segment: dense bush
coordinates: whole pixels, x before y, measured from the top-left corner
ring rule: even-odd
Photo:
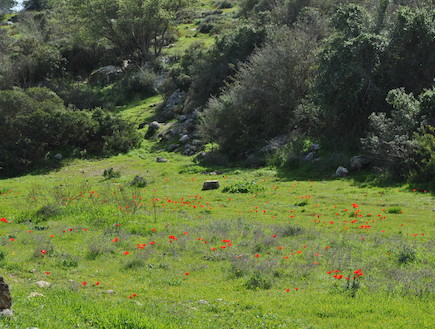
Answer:
[[[411,94],[406,94],[404,89],[396,89],[389,92],[387,97],[387,101],[392,107],[391,114],[381,113],[374,113],[370,115],[370,129],[366,138],[362,140],[363,145],[365,149],[381,159],[392,173],[406,178],[411,172],[411,177],[413,181],[426,186],[435,185],[435,160],[435,130],[428,124],[433,120],[435,107],[427,108],[434,103],[435,95],[435,89],[425,91],[417,99]]]
[[[309,82],[312,78],[312,68],[315,63],[315,51],[318,45],[316,36],[308,32],[306,24],[302,24],[295,29],[291,30],[287,28],[281,29],[268,41],[266,45],[252,56],[247,64],[242,66],[236,78],[236,82],[227,89],[219,98],[211,100],[202,117],[201,131],[204,137],[219,144],[223,151],[234,157],[240,157],[248,152],[261,148],[273,137],[290,132],[296,128],[299,119],[295,117],[295,110],[309,91]],[[306,14],[315,20],[313,11]]]
[[[62,100],[53,92],[45,88],[32,88],[25,90],[17,89],[0,91],[0,116],[3,120],[0,124],[0,128],[2,132],[2,142],[0,146],[0,164],[2,176],[22,173],[38,165],[55,161],[51,155],[59,151],[65,156],[76,154],[103,155],[109,155],[124,152],[138,145],[139,139],[135,131],[126,123],[108,112],[101,109],[79,111],[65,108]]]
[[[217,39],[215,44],[211,49],[204,53],[196,54],[192,52],[185,54],[194,57],[182,59],[183,71],[191,77],[191,82],[188,97],[188,105],[189,109],[194,109],[199,106],[205,105],[210,97],[218,95],[222,87],[230,80],[230,76],[234,75],[240,62],[244,62],[256,47],[261,45],[265,37],[265,30],[256,28],[251,25],[242,25],[233,32],[225,34]]]

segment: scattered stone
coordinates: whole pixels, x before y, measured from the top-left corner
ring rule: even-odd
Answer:
[[[63,157],[62,154],[58,153],[53,156],[54,159],[59,161],[62,160]]]
[[[165,158],[161,156],[159,156],[156,158],[156,162],[162,163],[167,162],[169,161]]]
[[[167,146],[166,149],[167,151],[171,152],[175,151],[178,147],[178,144],[171,144]]]
[[[209,302],[205,300],[199,300],[198,303],[203,304],[209,304]]]
[[[223,301],[223,299],[222,298],[218,298],[217,301]]]
[[[303,157],[303,161],[310,162],[314,160],[316,156],[317,153],[315,151],[311,151],[313,152],[310,152]]]
[[[109,294],[113,294],[116,292],[113,290],[107,290],[107,293]]]
[[[339,177],[343,177],[348,176],[348,170],[345,168],[341,166],[339,166],[336,171],[335,176]]]
[[[366,168],[370,165],[371,161],[371,159],[365,156],[355,156],[351,158],[350,163],[350,168],[353,172],[354,171],[360,170]]]
[[[43,281],[37,281],[36,284],[39,288],[46,288],[51,286],[51,283]]]
[[[8,309],[4,309],[0,312],[0,316],[7,317],[12,317],[13,315],[13,314],[12,310]]]
[[[145,136],[147,138],[149,138],[155,135],[158,130],[159,130],[161,126],[157,121],[154,121],[149,124],[147,132]]]
[[[33,273],[37,272],[37,269],[34,269],[30,270],[31,273]]]
[[[31,292],[29,296],[27,297],[29,298],[40,297],[44,297],[46,296],[41,293],[35,292]]]
[[[184,134],[184,135],[180,137],[179,141],[182,143],[187,143],[190,139],[190,137],[186,134]]]
[[[211,180],[204,182],[202,190],[212,190],[217,189],[221,186],[220,185],[218,180]]]
[[[9,286],[5,283],[3,278],[4,277],[0,276],[0,310],[3,310],[10,309],[12,305],[12,300],[11,295],[9,290]]]
[[[167,121],[173,119],[177,113],[178,111],[179,113],[181,109],[185,99],[186,94],[187,93],[181,90],[176,90],[166,101],[160,111],[159,116],[162,120]]]

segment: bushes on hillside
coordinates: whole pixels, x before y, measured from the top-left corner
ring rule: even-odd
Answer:
[[[2,133],[2,142],[0,146],[0,176],[19,174],[34,168],[53,159],[50,155],[60,151],[65,157],[73,154],[108,155],[124,152],[138,145],[139,139],[135,131],[125,122],[105,110],[100,109],[79,111],[65,108],[62,100],[53,92],[45,88],[32,88],[25,90],[16,88],[11,90],[0,91],[0,116],[3,120],[0,124],[0,129]]]
[[[286,28],[280,30],[268,41],[266,45],[252,56],[247,64],[242,66],[236,78],[236,82],[232,85],[217,99],[212,99],[202,116],[201,132],[205,138],[218,143],[224,152],[234,157],[242,155],[262,147],[272,138],[295,129],[299,119],[295,115],[295,110],[309,90],[309,82],[312,78],[312,68],[315,62],[315,51],[317,47],[317,37],[306,31],[302,24],[301,27],[294,30]],[[306,14],[312,15],[314,13],[310,12]]]
[[[435,128],[429,125],[435,118],[435,107],[428,108],[426,107],[435,104],[435,88],[426,91],[416,98],[411,94],[406,94],[404,89],[396,89],[389,92],[387,97],[387,101],[392,107],[391,114],[381,113],[372,113],[369,118],[370,128],[368,135],[362,141],[364,148],[368,151],[381,159],[392,173],[406,178],[410,173],[413,180],[427,186],[434,184],[435,188],[435,148]]]

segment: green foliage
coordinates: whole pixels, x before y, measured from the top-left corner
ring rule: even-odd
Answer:
[[[252,182],[239,182],[226,187],[222,190],[223,192],[232,193],[258,193],[264,191],[264,187],[260,185],[259,185],[254,181],[250,181]]]
[[[328,123],[323,126],[323,132],[322,136],[326,139],[339,135],[342,139],[354,144],[354,138],[362,135],[368,124],[368,115],[374,111],[382,100],[379,87],[376,79],[380,62],[380,57],[385,47],[385,38],[379,35],[371,34],[368,22],[368,14],[362,7],[355,5],[341,6],[332,19],[335,32],[328,40],[320,56],[320,61],[314,85],[314,91],[323,112],[323,121]]]
[[[79,19],[83,19],[91,36],[96,39],[104,38],[113,46],[122,51],[127,57],[135,61],[142,63],[159,56],[163,47],[166,43],[167,34],[178,12],[186,5],[186,1],[182,0],[173,1],[165,0],[136,0],[132,1],[122,0],[93,0],[85,2],[79,1],[72,1],[73,8],[77,11]]]
[[[103,173],[103,177],[107,178],[105,179],[119,178],[121,176],[121,172],[119,171],[114,170],[113,168],[108,168],[110,169],[105,169]]]
[[[91,155],[107,155],[125,152],[138,145],[139,137],[132,127],[117,117],[105,111],[98,109],[91,111],[75,111],[64,107],[61,99],[53,92],[45,88],[32,88],[27,90],[17,89],[0,91],[0,114],[4,120],[0,125],[3,135],[3,142],[0,147],[2,175],[7,175],[21,173],[43,163],[53,162],[52,152],[63,152],[65,156],[84,151]]]
[[[244,285],[246,289],[253,290],[257,290],[261,289],[266,290],[271,289],[272,285],[271,281],[265,277],[265,276],[260,273],[254,273],[254,274],[250,276],[247,280]]]
[[[419,8],[404,7],[399,9],[395,16],[388,46],[386,48],[384,54],[383,64],[381,69],[385,78],[384,82],[388,90],[395,88],[402,87],[408,92],[412,92],[416,94],[422,93],[424,88],[428,88],[432,86],[435,73],[435,59],[433,55],[433,50],[435,47],[435,15],[433,4]]]
[[[260,46],[264,40],[266,31],[262,28],[256,28],[251,25],[245,24],[236,28],[234,32],[225,34],[217,38],[215,45],[208,51],[204,53],[187,52],[181,63],[183,67],[183,71],[186,75],[191,77],[191,83],[188,98],[188,109],[192,110],[198,107],[206,104],[210,96],[217,95],[220,91],[235,73],[240,62],[244,62],[256,47]],[[196,44],[194,49],[199,50]]]
[[[393,172],[401,176],[405,176],[415,167],[420,146],[413,135],[421,125],[420,102],[411,94],[406,94],[403,89],[397,89],[389,92],[387,98],[387,102],[392,105],[391,118],[384,113],[372,113],[369,118],[370,124],[370,129],[366,139],[362,139],[363,146],[366,150],[382,159]],[[428,155],[430,157],[430,150]]]
[[[397,260],[399,264],[406,265],[413,262],[417,261],[417,259],[418,259],[416,250],[415,250],[411,247],[407,245],[405,245],[400,251],[397,257]]]
[[[315,62],[315,51],[317,44],[315,36],[308,32],[305,25],[301,25],[297,30],[282,29],[258,51],[250,58],[249,62],[242,66],[239,71],[236,82],[224,91],[219,98],[211,100],[202,115],[200,130],[204,138],[218,143],[224,152],[234,157],[241,157],[247,152],[261,148],[272,138],[289,132],[295,129],[300,120],[295,115],[295,109],[308,92],[309,81],[312,77],[312,67]]]
[[[148,185],[148,181],[143,177],[138,175],[136,175],[132,181],[131,180],[130,185],[139,188],[143,188],[147,186]]]

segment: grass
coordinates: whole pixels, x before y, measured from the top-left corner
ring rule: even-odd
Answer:
[[[15,316],[11,319],[0,319],[0,327],[9,328],[41,327],[58,328],[81,326],[92,328],[175,328],[186,327],[209,328],[237,327],[278,328],[375,328],[384,327],[429,328],[433,320],[433,251],[431,242],[434,198],[428,193],[411,192],[404,188],[357,187],[350,179],[296,181],[279,178],[274,168],[252,169],[224,168],[221,176],[200,174],[208,169],[192,163],[192,158],[153,150],[152,145],[145,141],[143,147],[128,154],[97,161],[77,160],[50,174],[12,178],[1,181],[0,213],[8,222],[0,222],[3,275],[13,294]],[[220,191],[201,191],[203,181],[218,178],[223,189],[243,181],[255,182],[265,190],[255,193],[224,193]],[[348,287],[347,277],[360,268],[364,274],[356,289]],[[145,189],[129,185],[137,174],[149,182]],[[102,174],[108,167],[120,172],[122,176],[107,180]],[[37,288],[36,281],[50,281],[50,288]],[[326,272],[335,270],[344,277],[338,280]],[[170,162],[156,163],[156,155],[163,155]],[[45,296],[28,297],[34,291]]]
[[[0,180],[0,237],[0,262],[1,272],[12,291],[14,318],[0,318],[1,328],[214,328],[432,328],[434,319],[434,256],[432,239],[435,201],[433,194],[416,191],[407,186],[371,186],[350,178],[332,179],[301,168],[298,172],[272,168],[246,169],[238,167],[208,168],[194,163],[192,158],[162,151],[152,142],[144,140],[142,147],[129,153],[102,160],[75,160],[52,172]],[[154,120],[155,105],[163,101],[160,95],[118,109],[124,118],[136,125]],[[197,22],[178,26],[179,40],[173,47],[165,50],[165,55],[180,54],[198,39],[211,46],[214,37],[193,31]],[[220,190],[202,191],[203,181],[219,179]],[[214,9],[208,0],[196,2],[204,11]],[[50,287],[39,288],[37,281],[50,282]],[[163,156],[169,162],[157,163],[156,156]],[[147,184],[131,184],[138,177]],[[223,193],[226,189],[250,193]]]

